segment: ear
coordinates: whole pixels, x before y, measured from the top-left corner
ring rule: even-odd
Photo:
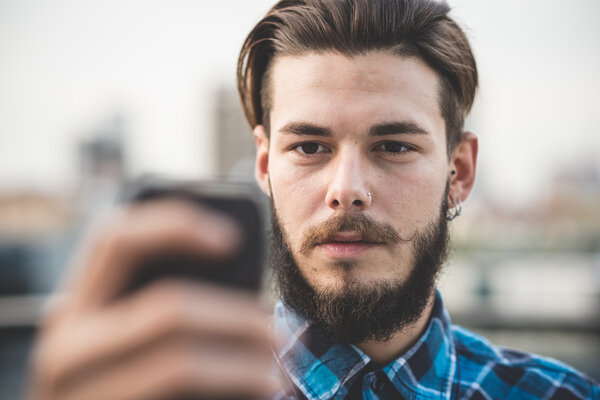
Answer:
[[[253,133],[257,146],[255,169],[255,177],[259,186],[266,195],[270,197],[269,168],[269,139],[266,135],[263,125],[258,125],[254,128]]]
[[[476,134],[469,132],[464,132],[459,142],[451,154],[450,167],[451,171],[456,171],[450,174],[450,197],[449,201],[451,205],[457,197],[462,201],[465,201],[471,192],[475,180],[478,148],[478,140]]]

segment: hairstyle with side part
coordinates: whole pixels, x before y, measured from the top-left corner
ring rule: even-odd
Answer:
[[[465,118],[472,106],[478,83],[477,68],[473,53],[465,34],[449,15],[450,7],[444,2],[432,0],[281,0],[258,23],[246,38],[238,60],[237,80],[240,97],[246,118],[252,127],[262,124],[269,136],[269,114],[271,103],[269,71],[275,57],[301,55],[311,53],[336,52],[349,57],[373,51],[384,50],[406,57],[418,57],[427,63],[440,77],[439,99],[442,116],[445,120],[448,154],[452,151],[461,138]]]

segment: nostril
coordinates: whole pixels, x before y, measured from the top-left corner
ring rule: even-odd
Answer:
[[[333,200],[333,202],[332,202],[334,206],[339,206],[339,204],[340,204],[338,200],[336,199],[337,200]]]
[[[358,206],[362,206],[363,204],[363,202],[362,201],[357,199],[358,200],[354,200],[353,203],[354,205]]]

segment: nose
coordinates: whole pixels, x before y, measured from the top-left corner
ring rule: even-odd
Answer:
[[[364,211],[370,207],[372,203],[372,195],[369,189],[368,180],[368,163],[364,160],[362,160],[360,155],[353,152],[349,152],[346,154],[338,154],[337,160],[330,164],[331,169],[329,183],[326,196],[326,202],[329,207],[336,211]]]

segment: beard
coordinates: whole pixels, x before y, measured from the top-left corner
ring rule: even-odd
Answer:
[[[304,237],[302,250],[341,231],[355,230],[371,241],[389,244],[402,242],[412,248],[412,257],[409,275],[406,279],[386,280],[364,284],[351,277],[352,264],[342,262],[337,265],[342,273],[342,283],[337,289],[312,287],[300,272],[282,228],[276,209],[271,200],[271,233],[269,261],[273,271],[279,294],[286,306],[310,322],[332,341],[357,344],[368,340],[387,341],[396,333],[407,329],[421,317],[432,295],[437,277],[446,258],[448,245],[447,196],[449,189],[447,185],[437,220],[430,223],[423,230],[417,231],[408,239],[404,239],[389,225],[379,223],[361,213],[350,216],[335,216],[309,231]],[[403,270],[399,264],[397,270]]]

